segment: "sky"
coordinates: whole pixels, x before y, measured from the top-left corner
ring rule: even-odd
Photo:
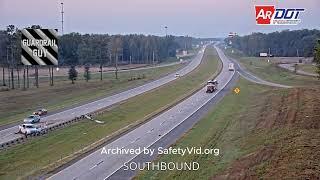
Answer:
[[[3,29],[9,24],[13,24],[21,28],[29,26],[33,24],[38,24],[45,28],[57,28],[61,33],[61,2],[64,2],[64,33],[75,32],[85,33],[120,34],[129,34],[133,33],[144,34],[151,34],[161,36],[165,34],[165,26],[168,26],[168,34],[177,35],[186,35],[196,37],[226,37],[229,32],[236,32],[241,35],[249,34],[253,32],[265,32],[280,31],[286,29],[301,29],[305,28],[310,29],[320,29],[320,0],[58,0],[0,0],[0,28]],[[274,5],[278,8],[305,8],[306,10],[299,16],[302,21],[299,25],[293,26],[262,26],[256,25],[254,5]]]

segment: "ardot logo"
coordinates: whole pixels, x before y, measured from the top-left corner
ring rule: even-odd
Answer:
[[[301,21],[299,18],[300,13],[305,11],[305,9],[301,8],[287,8],[289,9],[281,8],[277,8],[276,10],[275,6],[265,5],[258,5],[260,6],[255,6],[256,16],[256,21],[257,25],[296,25],[300,23]]]

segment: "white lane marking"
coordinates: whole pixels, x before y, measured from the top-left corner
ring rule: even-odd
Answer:
[[[92,166],[89,170],[91,170],[95,168],[96,167],[98,166],[96,165]]]
[[[139,137],[134,140],[130,142],[133,143],[134,143],[141,139],[140,137]]]
[[[152,129],[147,132],[147,133],[151,133],[154,129],[153,127]]]
[[[99,162],[90,168],[89,170],[91,170],[98,166],[99,165],[104,162],[103,160]]]

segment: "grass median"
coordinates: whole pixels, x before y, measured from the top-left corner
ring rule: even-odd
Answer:
[[[186,134],[172,146],[174,148],[201,147],[205,149],[219,148],[220,152],[219,156],[201,154],[173,155],[163,155],[157,158],[154,162],[173,162],[177,163],[186,162],[196,162],[200,164],[200,168],[195,171],[182,171],[174,170],[160,171],[156,170],[142,171],[134,179],[138,179],[243,179],[281,179],[285,178],[292,179],[312,179],[316,178],[320,169],[319,165],[320,153],[316,152],[320,145],[318,140],[320,136],[319,130],[320,124],[318,118],[320,114],[318,108],[319,102],[319,86],[305,89],[301,88],[291,89],[279,89],[261,85],[254,84],[241,78],[237,86],[241,90],[239,94],[231,92],[214,108]]]
[[[16,122],[21,122],[23,118],[30,114],[38,108],[46,108],[50,112],[58,111],[66,108],[75,106],[117,93],[145,83],[151,81],[169,73],[174,72],[184,65],[179,64],[171,66],[152,69],[136,70],[132,71],[120,72],[118,80],[115,79],[113,73],[105,73],[102,82],[99,78],[95,78],[86,83],[84,80],[76,81],[74,85],[69,81],[60,81],[55,83],[55,86],[44,86],[37,89],[31,89],[26,91],[18,90],[4,91],[0,93],[0,125],[10,124]],[[128,81],[132,77],[138,78],[136,80]]]
[[[104,124],[97,124],[91,121],[84,121],[73,125],[67,128],[59,130],[46,136],[33,139],[22,145],[17,146],[5,151],[0,152],[0,179],[10,179],[25,178],[52,170],[53,166],[60,165],[79,155],[79,150],[90,146],[94,142],[98,142],[111,135],[116,135],[117,131],[124,128],[133,123],[145,121],[162,110],[173,105],[203,86],[207,80],[218,73],[221,66],[221,64],[215,51],[212,47],[206,50],[202,63],[199,67],[187,75],[180,78],[175,81],[156,89],[130,99],[114,107],[108,111],[95,118],[106,123]]]
[[[309,73],[316,74],[317,67],[315,65],[311,64],[299,64],[298,69]]]
[[[245,56],[240,52],[235,49],[234,50],[232,54],[232,48],[230,48],[226,50],[225,51],[227,55],[236,59],[241,63],[241,65],[258,77],[267,81],[268,81],[285,85],[294,86],[301,86],[320,85],[320,82],[317,77],[306,76],[297,74],[294,73],[284,69],[277,66],[277,60],[271,57],[269,62],[268,63],[268,58],[252,57],[247,57]]]

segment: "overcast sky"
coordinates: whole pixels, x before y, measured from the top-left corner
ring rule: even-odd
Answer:
[[[65,15],[65,32],[96,33],[122,34],[137,33],[160,35],[165,35],[164,27],[168,25],[168,33],[176,35],[188,35],[196,37],[224,37],[230,32],[236,32],[242,35],[258,31],[263,32],[278,31],[284,29],[298,29],[307,28],[311,29],[320,27],[320,0],[218,0],[65,0],[61,1],[53,0],[0,0],[0,26],[3,30],[7,24],[14,24],[21,28],[35,24],[39,24],[43,27],[50,28],[57,28],[61,31],[61,24],[60,3],[64,1]],[[264,5],[266,4],[275,5],[279,8],[304,8],[307,10],[300,17],[302,21],[298,26],[257,26],[255,20],[254,5]]]

